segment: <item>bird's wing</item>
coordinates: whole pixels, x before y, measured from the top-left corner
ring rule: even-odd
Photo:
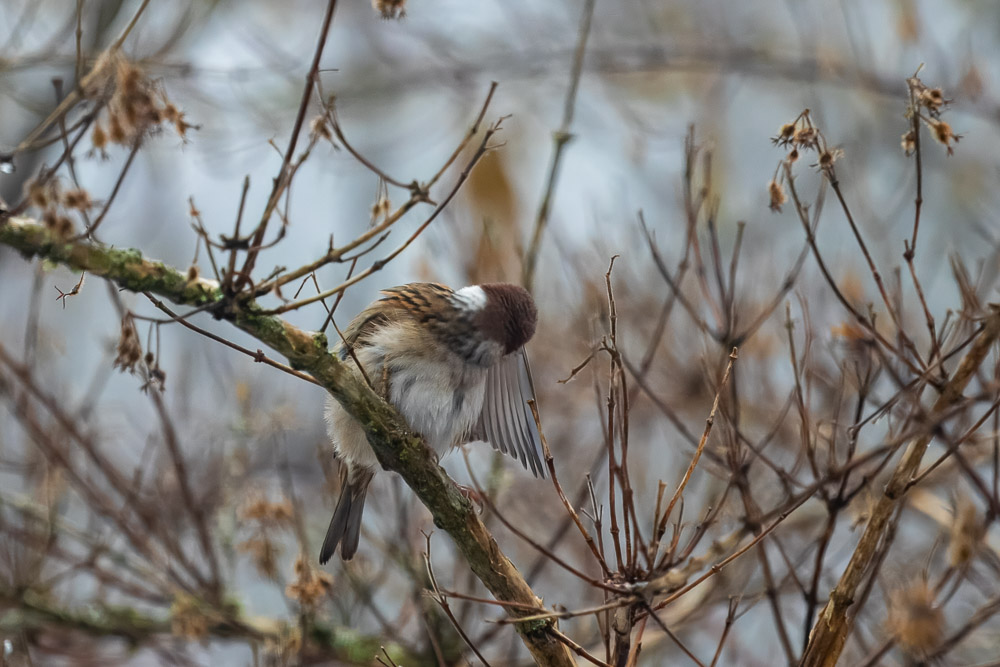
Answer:
[[[354,318],[343,331],[343,341],[337,347],[338,356],[345,361],[348,356],[347,346],[357,347],[366,345],[369,337],[373,332],[391,320],[397,320],[409,317],[426,324],[425,320],[427,311],[434,312],[432,305],[436,305],[439,300],[447,299],[453,292],[450,288],[436,283],[412,283],[382,290],[383,297],[371,304]]]
[[[453,309],[452,302],[454,291],[449,287],[436,283],[425,282],[423,283],[412,283],[383,290],[384,297],[376,303],[406,311],[422,324],[431,324]]]
[[[522,348],[504,357],[499,363],[488,368],[483,407],[477,424],[472,434],[472,438],[486,440],[496,449],[518,460],[537,477],[546,477],[542,460],[540,438],[538,429],[527,401],[536,399],[526,352]]]

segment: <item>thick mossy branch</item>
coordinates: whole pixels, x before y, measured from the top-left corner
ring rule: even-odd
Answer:
[[[222,294],[214,281],[201,279],[189,280],[186,274],[161,262],[144,258],[140,251],[133,249],[116,249],[96,244],[62,241],[43,226],[28,218],[13,218],[0,225],[0,242],[17,250],[27,259],[38,257],[112,280],[122,288],[136,292],[149,291],[160,295],[178,304],[199,306],[219,300]]]
[[[237,299],[226,304],[216,282],[200,279],[189,281],[183,272],[146,258],[137,250],[112,248],[84,241],[63,242],[38,223],[23,217],[0,222],[0,243],[16,249],[27,258],[41,258],[106,278],[131,291],[146,291],[187,306],[217,303],[213,314],[227,320],[287,358],[292,367],[315,377],[364,428],[382,467],[399,473],[433,515],[435,524],[450,535],[475,574],[498,600],[536,607],[541,604],[517,569],[506,558],[470,504],[439,465],[433,453],[418,435],[411,433],[397,412],[350,372],[347,366],[329,352],[326,336],[296,328],[278,317],[267,315],[252,301]],[[538,665],[572,665],[576,663],[569,649],[548,632],[550,621],[518,625],[518,630]],[[519,612],[508,606],[508,613],[516,616]]]

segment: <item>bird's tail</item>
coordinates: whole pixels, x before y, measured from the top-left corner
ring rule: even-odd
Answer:
[[[323,565],[331,558],[339,544],[341,548],[341,556],[343,560],[350,560],[356,552],[359,542],[361,522],[367,490],[374,474],[374,470],[366,469],[346,471],[340,496],[320,552],[319,561]]]

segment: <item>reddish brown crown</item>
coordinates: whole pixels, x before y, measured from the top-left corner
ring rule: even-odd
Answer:
[[[534,334],[537,323],[537,309],[529,292],[520,286],[508,283],[491,283],[480,285],[487,297],[486,303],[477,319],[477,324],[485,335],[503,346],[506,354],[513,352],[529,341]]]

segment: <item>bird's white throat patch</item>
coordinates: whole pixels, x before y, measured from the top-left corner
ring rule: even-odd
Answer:
[[[454,293],[454,297],[456,302],[459,307],[472,311],[479,311],[485,307],[487,300],[487,296],[484,290],[478,284],[461,288]]]

